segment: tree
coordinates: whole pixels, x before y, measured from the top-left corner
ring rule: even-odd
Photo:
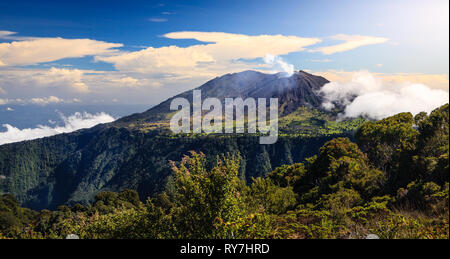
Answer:
[[[278,214],[285,213],[288,209],[294,207],[296,203],[296,197],[291,186],[280,187],[272,182],[271,179],[258,177],[259,178],[254,179],[245,196],[246,198],[246,202],[248,205],[251,212],[256,213],[261,212],[259,213]]]
[[[449,105],[447,104],[432,111],[429,116],[423,113],[416,115],[415,118],[419,133],[416,154],[413,158],[413,167],[419,177],[426,181],[434,181],[442,185],[449,180]]]
[[[224,237],[226,230],[222,227],[234,221],[243,214],[242,208],[239,204],[240,198],[240,193],[237,188],[239,180],[238,175],[240,158],[237,156],[224,156],[221,158],[217,158],[217,163],[211,170],[207,170],[205,164],[205,155],[202,153],[191,152],[191,156],[185,156],[177,167],[172,161],[172,167],[175,174],[175,181],[174,206],[171,212],[177,234],[177,236],[185,238],[213,238]]]
[[[362,151],[366,153],[371,163],[387,174],[388,180],[392,190],[396,190],[399,186],[406,184],[411,172],[411,158],[416,149],[417,138],[419,134],[417,130],[413,128],[415,122],[411,113],[401,113],[376,122],[368,122],[362,125],[358,130],[355,135],[358,145]]]
[[[272,180],[273,183],[282,187],[293,186],[295,187],[303,178],[306,173],[306,169],[303,163],[296,163],[296,164],[288,165],[283,165],[277,168],[267,175],[268,178]]]
[[[309,192],[304,193],[304,198],[310,201],[320,198],[321,195],[333,193],[337,192],[341,189],[353,189],[358,192],[361,197],[368,199],[377,194],[383,186],[385,177],[383,172],[371,167],[365,154],[361,152],[356,144],[352,142],[347,138],[337,138],[328,142],[320,149],[319,154],[316,159],[312,159],[310,164],[307,167],[308,171],[305,177],[305,183],[309,183]]]

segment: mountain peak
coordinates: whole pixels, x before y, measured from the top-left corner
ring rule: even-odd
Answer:
[[[312,108],[320,108],[323,99],[316,93],[320,88],[329,81],[322,77],[313,75],[302,70],[294,72],[292,76],[283,76],[279,73],[273,74],[267,74],[257,71],[248,70],[240,72],[227,74],[217,77],[194,89],[184,92],[169,99],[150,109],[143,113],[135,114],[122,118],[115,122],[116,125],[136,124],[161,121],[167,120],[167,116],[170,112],[170,104],[173,99],[180,97],[185,98],[192,102],[192,94],[193,90],[202,90],[202,99],[209,98],[217,98],[223,101],[226,98],[277,98],[279,99],[279,110],[281,115],[286,115],[294,111],[299,107],[304,106]]]

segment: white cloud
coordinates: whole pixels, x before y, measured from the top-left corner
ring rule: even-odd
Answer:
[[[53,67],[45,73],[41,75],[34,78],[34,79],[39,81],[39,84],[44,85],[50,85],[54,86],[59,85],[63,85],[63,84],[67,85],[75,91],[80,92],[87,92],[89,91],[88,87],[82,80],[84,73],[82,70],[74,69],[67,69],[55,68]]]
[[[88,71],[73,69],[55,68],[53,67],[47,70],[43,69],[16,69],[0,70],[0,88],[3,88],[5,92],[9,93],[18,92],[24,93],[25,90],[20,88],[24,88],[29,91],[38,93],[42,91],[42,88],[49,88],[53,91],[63,91],[71,93],[86,93],[90,91],[87,85],[83,80],[85,72],[96,72],[94,71]]]
[[[206,43],[187,47],[169,46],[157,48],[149,47],[140,51],[130,52],[105,57],[100,55],[95,59],[114,64],[115,68],[121,71],[130,71],[140,73],[163,74],[169,74],[173,76],[194,77],[199,77],[208,78],[227,73],[240,71],[257,67],[262,65],[250,64],[242,60],[262,58],[269,53],[276,56],[304,50],[305,47],[322,41],[316,38],[305,38],[294,36],[272,35],[264,35],[252,36],[219,32],[193,32],[185,31],[165,34],[164,37],[172,39],[194,39]]]
[[[16,33],[15,32],[9,31],[0,31],[0,38],[7,38],[12,35]]]
[[[416,114],[423,111],[429,112],[439,106],[449,102],[448,91],[437,89],[433,89],[423,84],[413,84],[409,83],[397,84],[389,84],[366,71],[362,71],[355,74],[350,81],[345,83],[333,82],[324,85],[320,91],[324,96],[323,108],[332,109],[337,104],[345,106],[345,111],[340,115],[343,117],[354,117],[363,116],[374,119],[380,119],[402,112],[409,112]]]
[[[169,20],[165,18],[150,18],[149,21],[157,23],[166,22]]]
[[[31,98],[45,98],[49,96],[55,96],[67,103],[83,100],[84,103],[92,103],[93,100],[98,100],[102,99],[109,100],[119,97],[122,102],[129,103],[147,103],[150,105],[158,103],[163,99],[179,93],[179,92],[204,83],[204,79],[198,80],[198,78],[186,77],[179,76],[176,79],[170,76],[159,77],[152,74],[146,74],[131,72],[82,70],[74,69],[59,68],[41,69],[9,68],[4,70],[0,70],[0,85],[5,91],[5,96],[0,95],[0,99],[8,100],[13,103],[18,103],[15,99],[18,98],[22,99],[20,103],[31,103]]]
[[[354,49],[363,46],[368,45],[379,44],[387,42],[388,40],[387,38],[375,37],[371,36],[353,35],[338,34],[331,37],[330,38],[334,40],[344,41],[345,42],[337,45],[323,47],[310,51],[313,52],[321,52],[324,54],[329,55],[335,53],[342,52]]]
[[[59,98],[54,96],[49,96],[51,97],[37,98],[33,98],[31,99],[31,103],[35,104],[44,105],[52,103],[60,103],[65,101]]]
[[[448,74],[433,74],[411,73],[372,73],[373,76],[381,80],[386,84],[424,84],[434,89],[441,89],[447,91],[449,90],[449,79]],[[331,81],[343,83],[350,81],[357,74],[361,72],[359,71],[327,70],[329,71],[310,71],[311,73],[322,76]]]
[[[250,59],[263,57],[269,53],[273,55],[283,55],[292,52],[296,52],[304,50],[306,46],[309,46],[321,42],[321,40],[317,38],[306,38],[294,36],[274,35],[264,35],[252,36],[240,34],[235,34],[219,32],[197,32],[186,31],[182,32],[175,32],[169,33],[163,36],[172,39],[195,39],[204,42],[212,42],[212,44],[202,45],[195,45],[194,47],[207,53],[216,59],[235,59],[239,58]]]
[[[114,48],[122,47],[122,44],[111,43],[88,39],[74,39],[52,38],[27,38],[23,40],[17,40],[10,43],[0,43],[0,66],[12,66],[29,65],[59,60],[65,58],[77,58],[95,55],[109,55],[118,51]],[[14,33],[2,31],[0,33],[0,37],[9,36]]]
[[[29,40],[40,39],[37,37],[32,37],[16,36],[17,32],[7,31],[0,31],[0,39],[11,40],[21,41],[25,40]]]
[[[40,105],[44,106],[49,104],[66,103],[78,103],[82,101],[78,98],[66,99],[59,98],[55,96],[50,96],[48,97],[36,97],[28,99],[22,99],[18,98],[16,99],[0,99],[0,105],[11,104],[33,104]],[[8,111],[12,111],[12,109],[8,107],[7,109]]]
[[[129,77],[124,77],[117,79],[111,79],[112,82],[117,82],[119,86],[126,87],[135,87],[139,84],[139,80],[128,76]]]
[[[114,118],[109,115],[105,113],[90,114],[85,112],[81,113],[78,112],[68,117],[61,114],[61,118],[62,118],[64,122],[64,126],[57,126],[53,127],[40,125],[35,128],[19,129],[8,124],[2,124],[6,128],[6,132],[0,132],[0,145],[27,140],[35,139],[74,131],[85,128],[89,128],[101,123],[108,123],[114,121]]]

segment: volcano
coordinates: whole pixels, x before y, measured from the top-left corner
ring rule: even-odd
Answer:
[[[222,153],[240,154],[241,160],[240,177],[249,183],[253,177],[264,176],[277,166],[299,162],[316,154],[319,148],[327,141],[333,138],[343,136],[351,137],[358,123],[344,124],[334,121],[332,116],[321,108],[322,99],[317,91],[329,81],[322,77],[299,71],[288,77],[281,74],[266,74],[254,71],[245,71],[239,73],[227,74],[213,79],[197,88],[177,95],[144,112],[128,116],[111,123],[98,125],[92,128],[29,141],[7,144],[0,147],[0,193],[12,193],[24,206],[34,209],[53,209],[63,204],[70,205],[90,202],[99,191],[119,191],[125,188],[137,190],[140,196],[144,198],[164,191],[172,173],[169,161],[178,161],[192,150],[205,153],[208,159],[213,160]],[[216,97],[223,101],[226,98],[278,98],[280,133],[277,143],[270,145],[260,145],[258,136],[249,134],[207,135],[175,135],[167,130],[161,130],[170,117],[170,103],[174,98],[183,97],[192,101],[192,90],[202,90],[202,98]]]
[[[130,124],[140,124],[152,122],[163,121],[167,119],[167,114],[172,112],[170,109],[170,104],[173,99],[181,97],[186,99],[192,102],[192,94],[193,90],[201,90],[202,95],[202,99],[210,98],[214,97],[219,99],[223,102],[225,98],[240,98],[244,99],[249,98],[278,98],[280,115],[285,116],[295,111],[300,107],[305,106],[309,108],[321,109],[322,98],[317,93],[319,89],[330,81],[320,76],[316,76],[303,71],[295,72],[292,76],[288,77],[283,76],[283,73],[271,74],[267,74],[255,71],[245,71],[238,73],[228,74],[211,80],[199,87],[182,93],[170,98],[145,112],[125,117],[120,119],[113,124],[117,126],[126,126]]]

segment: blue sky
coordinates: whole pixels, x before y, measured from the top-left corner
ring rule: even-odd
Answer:
[[[264,66],[264,54],[277,54],[296,69],[302,69],[342,80],[349,73],[362,70],[377,73],[391,80],[400,73],[403,80],[417,81],[435,88],[448,88],[449,54],[449,4],[448,0],[420,1],[411,0],[381,1],[346,1],[342,0],[294,1],[235,0],[221,1],[110,1],[0,1],[0,105],[15,102],[34,100],[70,102],[100,102],[145,103],[154,104],[176,93],[196,86],[215,76],[244,69],[272,70],[276,67]],[[270,35],[269,43],[275,45],[266,51],[279,53],[265,53],[263,49],[248,56],[240,35],[254,37]],[[196,48],[218,38],[232,38],[233,42],[214,49]],[[81,52],[71,53],[78,42],[59,42],[57,38],[70,40],[89,39]],[[40,50],[45,43],[28,46],[24,43],[37,41],[49,38],[47,51]],[[259,38],[253,38],[253,48],[263,48],[269,42]],[[320,48],[337,46],[347,41],[349,45],[344,46],[344,50],[330,49],[327,53]],[[200,36],[194,32],[221,32],[225,35],[201,35],[202,41],[198,40]],[[182,35],[174,34],[168,37],[167,33],[192,32]],[[315,39],[314,43],[303,42],[304,38]],[[12,46],[12,42],[22,42],[21,46]],[[31,58],[23,53],[34,52]],[[238,51],[239,46],[243,46],[242,53]],[[289,36],[298,37],[294,42]],[[292,47],[297,42],[300,48]]]

